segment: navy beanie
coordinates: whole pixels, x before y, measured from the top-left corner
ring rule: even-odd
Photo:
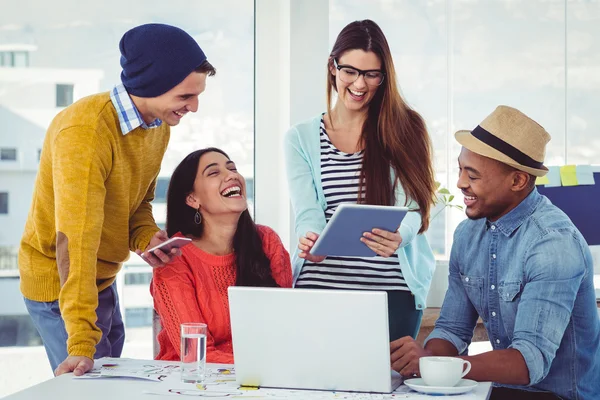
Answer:
[[[121,54],[120,63],[122,67],[121,80],[129,94],[141,97],[157,97],[168,91],[180,83],[207,59],[204,53],[195,40],[187,33],[179,28],[164,24],[153,23],[138,26],[126,32],[120,40],[119,47]]]

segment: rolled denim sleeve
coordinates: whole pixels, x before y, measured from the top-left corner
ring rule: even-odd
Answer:
[[[524,267],[526,283],[523,287],[516,317],[513,340],[509,348],[514,348],[522,354],[529,371],[530,385],[534,385],[544,379],[549,372],[550,368],[570,320],[575,300],[582,280],[586,273],[585,259],[582,244],[576,235],[570,230],[548,232],[531,246],[524,260]]]
[[[443,339],[453,344],[460,355],[466,355],[473,336],[473,332],[477,322],[478,314],[476,309],[471,302],[465,290],[461,281],[459,265],[460,243],[460,225],[455,232],[454,242],[455,244],[452,248],[449,266],[449,276],[448,287],[441,310],[439,319],[436,321],[434,329],[425,341],[424,346],[430,339]],[[462,240],[466,240],[463,236]]]

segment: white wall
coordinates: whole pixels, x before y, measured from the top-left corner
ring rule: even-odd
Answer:
[[[0,92],[0,104],[12,108],[56,108],[56,84],[74,84],[74,100],[99,91],[99,84],[104,74],[103,70],[83,69],[24,68],[0,67],[0,84],[2,88]]]
[[[21,315],[26,315],[27,312],[23,298],[19,288],[20,280],[15,277],[8,278],[0,276],[0,316]]]
[[[256,51],[255,70],[255,222],[272,227],[280,236],[288,250],[296,246],[283,157],[283,136],[290,126],[312,117],[325,110],[325,67],[329,51],[328,47],[329,3],[321,0],[256,0],[255,47]]]

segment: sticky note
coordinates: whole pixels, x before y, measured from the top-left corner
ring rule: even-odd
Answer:
[[[594,185],[595,183],[593,171],[591,165],[578,165],[576,168],[576,173],[577,181],[579,185]]]
[[[549,182],[544,186],[549,187],[561,187],[560,167],[556,166],[552,166],[548,167],[549,171],[546,176]]]
[[[550,182],[547,175],[542,177],[538,177],[537,176],[535,185],[546,185]]]
[[[577,177],[576,172],[576,166],[574,165],[568,165],[560,167],[560,174],[562,186],[574,186],[578,185]]]

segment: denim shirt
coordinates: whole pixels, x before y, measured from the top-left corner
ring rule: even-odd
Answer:
[[[524,390],[549,391],[568,399],[600,399],[600,321],[597,310],[593,280],[593,262],[589,247],[580,233],[565,214],[534,189],[530,195],[506,215],[494,222],[484,219],[463,221],[455,231],[449,269],[449,285],[439,318],[426,341],[436,338],[450,341],[461,355],[466,355],[478,316],[482,318],[494,350],[513,348],[521,353],[527,365],[530,381],[527,387],[512,387]]]

